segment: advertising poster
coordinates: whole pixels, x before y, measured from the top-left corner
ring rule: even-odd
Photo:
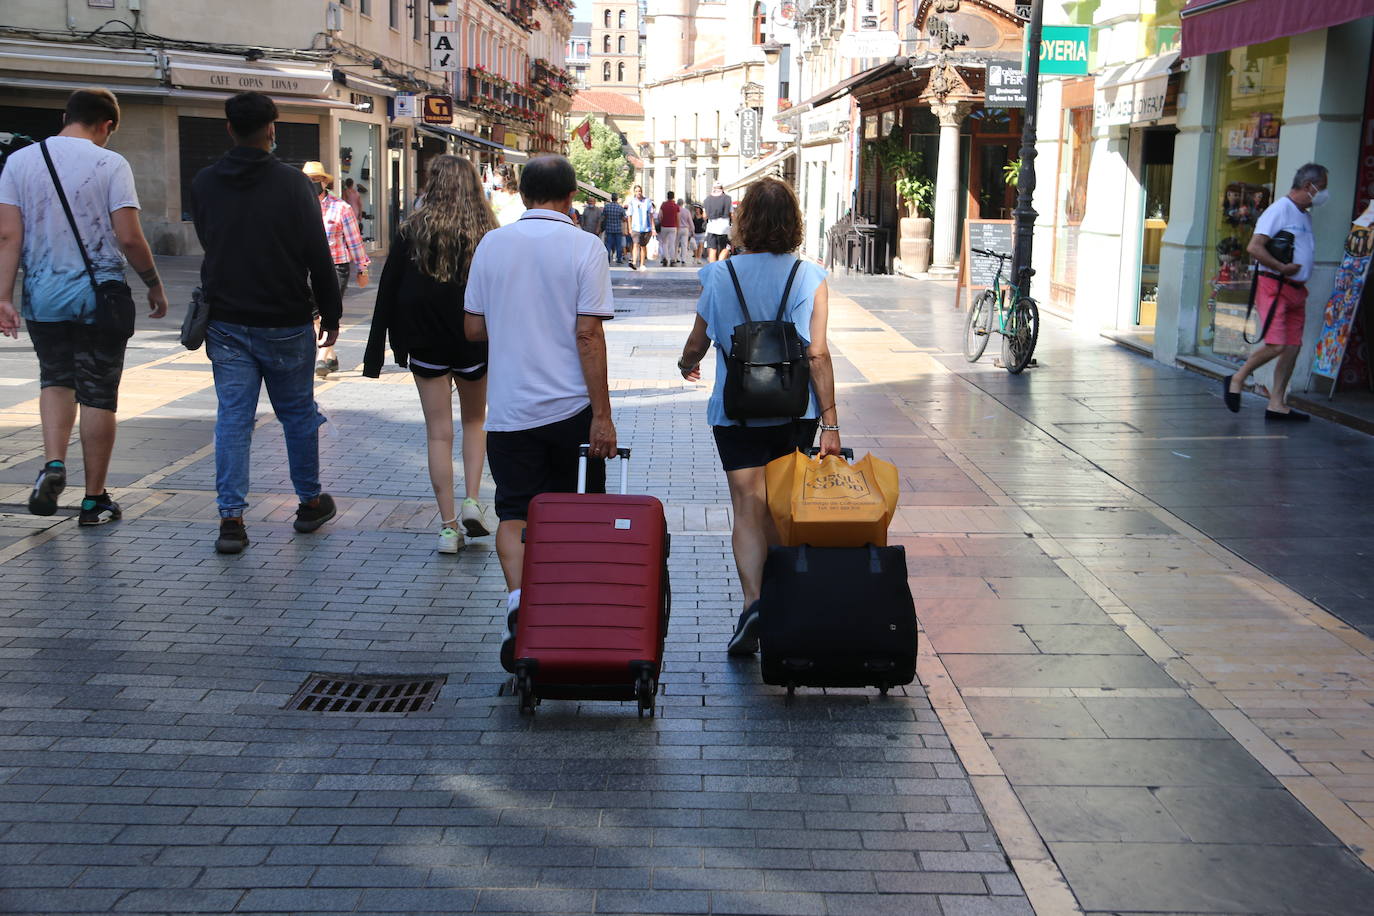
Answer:
[[[1349,337],[1364,289],[1374,248],[1374,234],[1370,231],[1374,222],[1374,202],[1353,222],[1346,241],[1344,255],[1337,271],[1333,290],[1325,308],[1322,330],[1317,342],[1312,373],[1335,381],[1349,341]]]

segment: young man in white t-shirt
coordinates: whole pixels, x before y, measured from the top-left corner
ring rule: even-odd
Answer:
[[[82,89],[69,96],[60,133],[10,156],[0,176],[0,332],[18,339],[21,319],[13,304],[14,283],[21,261],[25,271],[22,317],[38,358],[40,377],[40,413],[46,458],[29,497],[29,511],[40,516],[54,515],[66,483],[65,457],[79,408],[85,486],[78,523],[88,527],[120,519],[121,512],[104,487],[115,438],[117,400],[127,340],[93,326],[95,297],[91,279],[43,153],[48,150],[97,281],[123,280],[126,257],[146,285],[150,318],[165,317],[168,302],[140,224],[139,204],[129,163],[122,156],[105,148],[121,119],[117,98],[106,89]]]
[[[1320,164],[1310,163],[1298,168],[1289,193],[1262,211],[1246,250],[1259,271],[1254,304],[1265,332],[1260,345],[1236,374],[1222,380],[1225,404],[1233,413],[1240,410],[1240,393],[1250,375],[1268,362],[1277,360],[1265,415],[1267,421],[1307,421],[1308,415],[1291,409],[1286,403],[1286,391],[1303,342],[1307,293],[1306,285],[1315,259],[1315,245],[1310,210],[1325,203],[1327,198],[1328,169]],[[1293,257],[1290,263],[1282,263],[1269,252],[1268,243],[1281,232],[1291,233],[1293,237]]]
[[[573,492],[576,488],[580,444],[591,443],[587,492],[604,492],[605,459],[616,454],[616,431],[612,422],[603,321],[613,318],[614,308],[606,252],[597,237],[576,228],[567,214],[577,189],[575,170],[563,156],[543,156],[530,161],[521,173],[520,191],[526,209],[517,221],[485,234],[473,256],[465,293],[465,335],[471,340],[489,342],[488,412],[486,421],[488,462],[496,487],[495,509],[499,522],[495,544],[509,590],[508,611],[519,607],[524,547],[522,538],[530,500],[540,492]],[[503,666],[513,669],[514,616],[501,652]]]

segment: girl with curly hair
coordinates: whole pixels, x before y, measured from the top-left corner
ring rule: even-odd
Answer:
[[[364,376],[379,377],[388,335],[397,365],[410,368],[419,394],[426,427],[429,475],[441,517],[437,551],[454,554],[465,544],[464,534],[473,537],[489,534],[485,510],[477,500],[485,458],[487,343],[468,340],[464,333],[464,290],[472,257],[483,235],[498,226],[475,166],[467,159],[445,154],[431,161],[427,184],[418,207],[401,225],[383,270],[364,361]],[[459,512],[455,506],[453,462],[454,436],[452,390],[458,391],[466,497]]]

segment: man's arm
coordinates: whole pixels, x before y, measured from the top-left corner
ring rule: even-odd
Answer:
[[[17,339],[20,325],[19,315],[13,304],[14,287],[22,253],[23,233],[22,214],[19,207],[9,204],[0,204],[0,333]]]
[[[132,207],[125,207],[111,212],[112,225],[116,239],[123,253],[148,289],[147,297],[150,308],[150,318],[162,318],[167,314],[168,304],[165,291],[157,271],[154,259],[141,227],[139,209]]]
[[[484,316],[465,311],[464,318],[464,334],[469,341],[478,342],[486,342],[488,338],[486,323]]]
[[[607,458],[614,457],[617,445],[615,428],[612,421],[608,377],[607,355],[602,317],[587,315],[577,315],[576,334],[579,357],[584,379],[591,403],[592,417],[590,436],[591,456]]]

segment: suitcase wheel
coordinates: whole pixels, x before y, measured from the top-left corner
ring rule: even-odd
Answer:
[[[532,680],[528,674],[522,671],[517,678],[516,689],[520,699],[520,714],[525,715],[533,715],[538,701],[534,694]]]
[[[636,682],[636,692],[638,704],[638,716],[643,719],[646,709],[652,719],[656,714],[656,705],[657,683],[655,679],[646,672],[642,672]]]

